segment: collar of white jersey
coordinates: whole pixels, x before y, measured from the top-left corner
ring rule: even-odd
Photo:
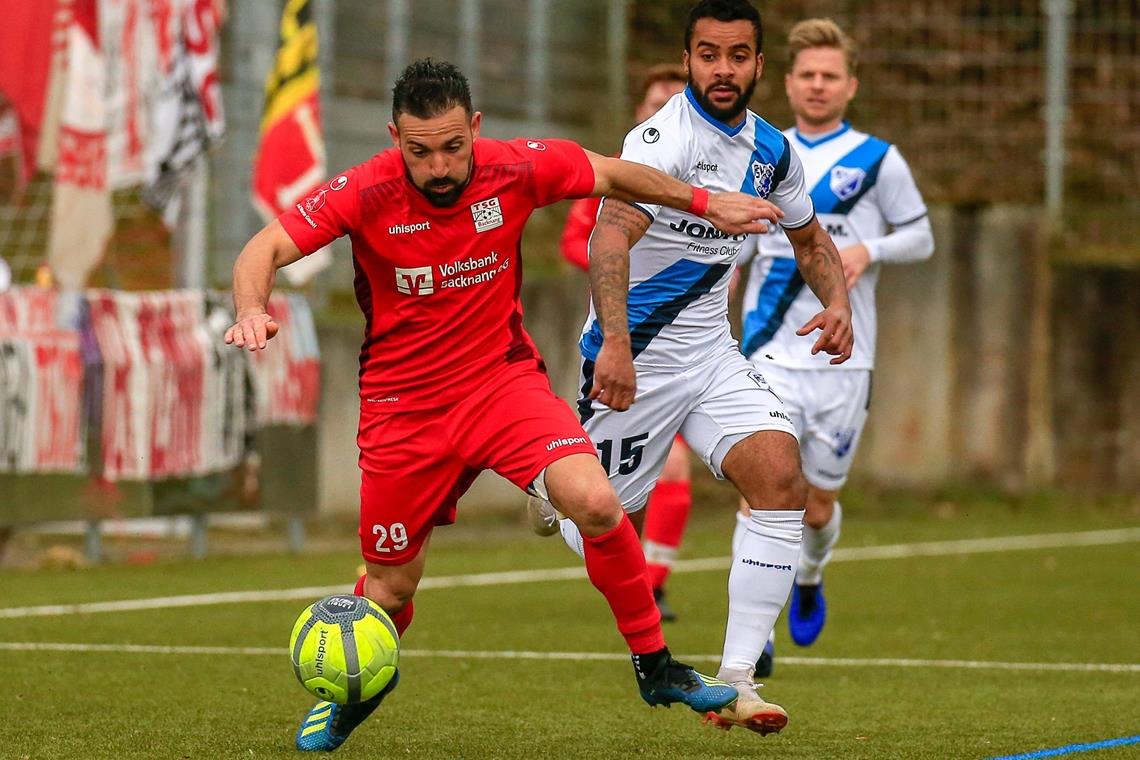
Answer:
[[[797,128],[793,128],[794,136],[800,143],[809,148],[814,148],[831,141],[847,133],[851,128],[850,121],[843,120],[840,127],[835,130],[818,137],[812,138],[805,137]]]
[[[684,93],[689,103],[701,118],[720,132],[730,137],[735,137],[741,132],[748,121],[747,112],[745,112],[745,118],[735,127],[729,125],[724,122],[717,119],[711,115],[700,105],[692,91],[690,86],[686,86]]]

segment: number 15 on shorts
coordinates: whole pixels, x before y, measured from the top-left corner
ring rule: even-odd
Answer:
[[[641,464],[645,443],[648,439],[649,432],[620,439],[619,459],[616,474],[612,468],[614,444],[614,440],[604,440],[596,442],[596,446],[601,463],[608,476],[619,475],[628,475],[636,471]]]

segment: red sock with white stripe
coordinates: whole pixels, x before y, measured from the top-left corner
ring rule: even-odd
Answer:
[[[647,575],[644,555],[636,532],[628,517],[623,515],[621,524],[598,537],[583,536],[586,569],[592,583],[606,598],[622,635],[632,654],[646,654],[660,651],[666,647],[660,623],[660,614],[654,601]]]
[[[651,588],[658,589],[663,587],[674,564],[689,516],[692,504],[690,480],[659,481],[649,498],[643,531],[643,542]]]

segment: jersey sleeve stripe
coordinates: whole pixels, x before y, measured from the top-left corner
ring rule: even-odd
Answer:
[[[924,209],[922,212],[904,221],[896,222],[888,222],[895,227],[900,227],[912,224],[928,216],[928,211]]]
[[[780,225],[783,229],[792,230],[800,229],[809,225],[812,221],[816,219],[816,215],[813,211],[806,219],[796,224],[785,224],[781,222]]]
[[[651,223],[655,220],[655,215],[643,205],[639,203],[634,202],[629,204],[639,211],[646,215]]]

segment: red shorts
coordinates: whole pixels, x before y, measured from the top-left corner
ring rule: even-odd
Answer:
[[[482,470],[490,469],[525,490],[544,468],[558,459],[574,453],[597,453],[570,407],[552,392],[547,375],[534,369],[510,371],[458,403],[438,409],[402,412],[362,409],[358,440],[362,477],[359,533],[363,558],[374,563],[398,565],[414,560],[434,526],[455,523],[457,502]]]

